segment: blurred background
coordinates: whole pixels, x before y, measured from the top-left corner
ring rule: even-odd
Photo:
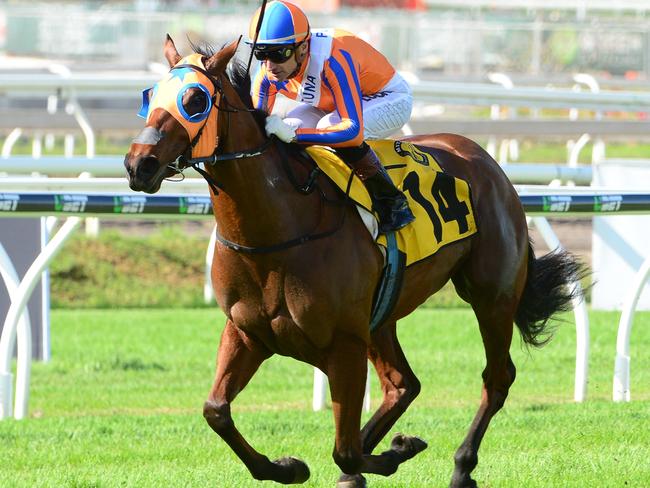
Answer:
[[[400,69],[428,75],[479,79],[491,71],[504,71],[525,79],[533,77],[547,81],[561,81],[567,74],[586,70],[608,80],[626,82],[647,80],[650,70],[650,3],[643,0],[531,0],[494,2],[485,0],[296,0],[308,14],[314,27],[340,26],[359,34],[372,42]],[[180,41],[186,38],[205,40],[219,45],[247,32],[249,17],[261,2],[248,0],[234,1],[211,0],[63,1],[38,2],[6,0],[0,3],[0,52],[7,56],[41,58],[75,64],[76,69],[101,65],[107,68],[146,69],[150,61],[161,60],[161,41],[167,31]]]
[[[380,49],[398,69],[407,72],[410,80],[461,83],[492,83],[510,88],[531,86],[566,88],[578,91],[617,90],[631,91],[648,90],[650,73],[650,3],[642,0],[534,0],[493,2],[485,0],[295,0],[308,13],[313,27],[342,27],[362,37]],[[171,34],[182,54],[189,52],[189,41],[206,42],[218,47],[246,33],[250,17],[261,2],[248,0],[236,1],[207,0],[63,1],[39,2],[0,0],[0,73],[53,74],[65,76],[86,74],[152,82],[167,68],[161,51],[166,32]],[[489,135],[502,136],[505,128],[490,135],[484,126],[432,124],[440,119],[543,117],[556,119],[599,118],[646,120],[647,112],[581,112],[576,110],[544,111],[544,107],[494,107],[494,103],[460,100],[433,94],[426,99],[416,96],[413,133],[448,131],[459,132],[488,143]],[[114,142],[118,136],[132,136],[140,121],[132,116],[139,106],[139,89],[124,88],[118,91],[114,85],[77,88],[78,109],[86,109],[98,139],[99,150],[85,151],[120,154],[124,148],[124,138],[118,146],[104,145],[107,137]],[[19,124],[25,131],[43,124],[42,108],[47,108],[51,123],[66,126],[61,111],[67,99],[62,90],[31,81],[28,89],[17,80],[13,86],[0,87],[0,139]],[[558,126],[523,130],[515,147],[506,154],[505,145],[499,156],[497,144],[493,139],[488,150],[502,160],[555,161],[568,158],[565,148],[541,146],[534,143],[552,139],[564,146],[568,139],[577,138],[585,131]],[[606,135],[611,142],[631,141],[627,130],[609,128]],[[27,131],[12,151],[28,150]],[[635,142],[645,139],[645,130],[637,128]],[[83,140],[66,151],[83,152]],[[246,59],[247,47],[242,43],[239,54]],[[589,163],[588,151],[577,156]],[[125,110],[111,114],[100,109]]]

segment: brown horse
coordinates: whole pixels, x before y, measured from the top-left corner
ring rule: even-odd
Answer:
[[[427,447],[421,439],[397,434],[387,452],[371,454],[420,391],[420,384],[404,356],[396,334],[396,321],[408,314],[451,279],[460,297],[469,303],[475,312],[485,349],[486,361],[480,407],[456,455],[451,487],[477,486],[470,474],[478,462],[478,448],[492,417],[503,405],[516,374],[509,352],[515,322],[526,344],[540,346],[551,336],[547,321],[556,312],[569,306],[573,295],[565,285],[581,277],[581,267],[570,255],[555,252],[536,259],[529,241],[527,223],[518,195],[500,167],[479,145],[459,135],[439,134],[408,139],[435,157],[445,171],[470,183],[478,233],[464,240],[458,241],[406,269],[399,298],[389,318],[372,334],[369,325],[373,296],[383,268],[383,256],[353,207],[321,176],[316,179],[317,191],[299,191],[311,173],[298,148],[268,139],[263,128],[264,115],[251,109],[250,82],[240,64],[230,63],[239,42],[233,42],[217,52],[202,52],[202,66],[177,65],[181,58],[169,36],[164,49],[173,77],[181,70],[202,72],[208,86],[188,88],[178,99],[188,117],[198,114],[216,115],[216,150],[205,170],[220,238],[214,252],[212,279],[217,301],[228,318],[218,352],[216,377],[203,410],[205,419],[241,459],[255,479],[298,484],[310,477],[307,464],[291,456],[272,461],[254,449],[237,429],[231,416],[231,403],[249,381],[263,361],[275,353],[290,356],[321,369],[329,380],[336,430],[333,458],[342,471],[337,487],[366,486],[362,473],[393,474],[400,464]],[[191,151],[204,134],[192,135],[167,109],[152,109],[145,127],[124,159],[132,190],[156,193],[162,181],[192,162]],[[362,429],[360,423],[368,357],[373,363],[381,383],[384,401]]]

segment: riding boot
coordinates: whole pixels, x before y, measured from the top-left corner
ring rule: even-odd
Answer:
[[[352,168],[354,172],[363,182],[371,197],[373,209],[379,216],[379,232],[384,234],[401,228],[412,222],[415,218],[410,209],[405,195],[395,186],[373,150],[364,142],[361,146],[350,148],[337,148],[337,152],[346,163]]]

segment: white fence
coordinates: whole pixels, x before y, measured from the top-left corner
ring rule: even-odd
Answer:
[[[577,108],[591,110],[601,110],[641,112],[650,111],[650,93],[645,92],[603,91],[596,93],[575,91],[570,88],[532,87],[514,87],[509,89],[495,84],[479,83],[455,83],[421,80],[412,74],[405,74],[413,89],[414,98],[418,101],[452,104],[473,105],[484,105],[499,104],[503,105],[544,108]],[[40,96],[59,95],[65,98],[124,98],[133,99],[144,89],[159,81],[162,73],[120,74],[106,72],[87,74],[76,73],[27,75],[23,74],[0,74],[0,91],[9,92],[16,96],[28,96],[32,98]]]
[[[502,163],[509,159],[503,149],[514,148],[513,137],[540,137],[547,135],[559,135],[575,139],[582,138],[569,158],[575,161],[579,151],[590,138],[612,137],[638,140],[650,138],[650,121],[641,116],[636,120],[609,120],[601,116],[604,111],[622,111],[638,114],[650,114],[650,92],[599,91],[595,80],[590,84],[592,92],[576,91],[579,83],[584,85],[586,76],[575,76],[576,86],[566,88],[518,87],[479,83],[452,83],[420,80],[415,75],[404,73],[411,83],[416,102],[408,131],[420,133],[453,132],[471,136],[491,136],[487,150]],[[73,129],[80,130],[84,136],[86,157],[96,157],[95,143],[97,130],[134,134],[143,124],[135,115],[140,91],[156,82],[161,77],[159,73],[120,74],[110,73],[72,73],[58,65],[49,65],[52,74],[0,74],[0,94],[12,99],[24,97],[43,100],[43,109],[27,108],[23,110],[0,109],[0,129],[10,131],[3,144],[1,154],[5,158],[11,157],[13,146],[25,132],[30,131],[33,136],[33,157],[41,157],[44,134],[50,132],[66,132],[66,157],[72,156]],[[492,120],[449,119],[433,115],[441,105],[455,104],[469,106],[488,105],[492,107]],[[571,109],[571,117],[562,120],[529,118],[499,118],[499,107],[530,107],[534,111],[545,108]],[[84,99],[103,100],[133,100],[132,109],[90,109],[84,106]],[[592,111],[595,116],[590,119],[572,117],[579,109]],[[500,153],[496,154],[496,137],[505,138]],[[69,166],[70,162],[57,157],[54,162],[59,166]],[[594,151],[594,157],[603,157],[604,147],[600,142],[599,151]],[[492,78],[501,82],[507,78],[501,75]],[[30,160],[22,160],[26,165],[21,172],[26,172]],[[101,166],[103,161],[99,159],[92,165]]]

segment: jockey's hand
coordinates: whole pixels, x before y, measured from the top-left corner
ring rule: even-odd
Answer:
[[[268,136],[275,135],[281,140],[285,142],[293,142],[296,137],[295,133],[296,129],[282,120],[282,118],[277,115],[271,115],[266,118],[265,129]]]

